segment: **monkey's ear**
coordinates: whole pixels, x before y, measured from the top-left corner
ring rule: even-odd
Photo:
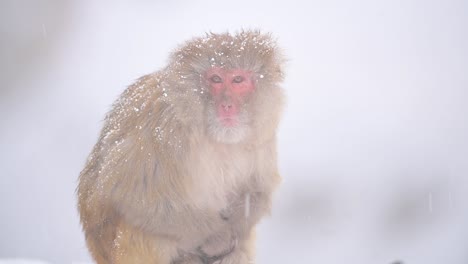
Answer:
[[[278,81],[283,81],[284,79],[284,71],[282,66],[278,65],[278,67],[276,69],[276,73],[278,77]]]
[[[280,50],[276,49],[272,61],[271,73],[273,76],[273,81],[275,81],[280,82],[284,80],[284,73],[285,69],[284,69],[288,60],[286,60],[283,56],[282,52]]]

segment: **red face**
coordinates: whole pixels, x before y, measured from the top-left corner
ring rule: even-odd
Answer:
[[[216,108],[217,115],[221,122],[226,126],[236,126],[241,105],[250,94],[254,91],[255,87],[254,81],[252,78],[252,73],[241,69],[224,69],[217,67],[209,69],[205,74],[205,80],[210,88],[210,92],[214,100]]]

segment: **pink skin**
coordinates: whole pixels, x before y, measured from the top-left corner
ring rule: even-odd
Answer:
[[[214,99],[217,111],[217,116],[225,126],[237,126],[237,116],[239,113],[239,107],[248,96],[254,91],[255,87],[251,72],[240,69],[224,69],[217,67],[209,69],[205,74],[205,80],[210,88],[210,92]]]

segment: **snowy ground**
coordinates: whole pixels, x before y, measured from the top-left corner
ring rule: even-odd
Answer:
[[[119,93],[139,76],[163,67],[169,52],[181,42],[210,30],[216,32],[246,28],[260,28],[274,33],[289,58],[285,88],[289,97],[279,136],[280,167],[284,182],[276,197],[273,215],[262,222],[259,232],[257,263],[386,264],[401,262],[407,264],[468,264],[468,107],[468,3],[454,0],[406,1],[304,1],[238,0],[229,4],[214,0],[136,1],[7,0],[0,3],[0,26],[2,38],[0,49],[0,166],[2,173],[0,180],[0,260],[0,264],[53,263],[91,263],[79,225],[76,209],[75,189],[79,172],[97,137],[104,115]],[[21,260],[25,258],[43,260],[44,262]]]

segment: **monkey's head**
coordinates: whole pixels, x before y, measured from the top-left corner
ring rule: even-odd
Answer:
[[[198,38],[188,42],[173,54],[172,61],[168,70],[176,75],[178,91],[184,93],[185,110],[181,110],[185,115],[198,116],[199,123],[193,125],[202,125],[206,134],[216,141],[230,144],[239,143],[251,138],[260,140],[264,137],[271,137],[275,132],[282,106],[282,92],[278,85],[283,79],[282,68],[283,58],[275,42],[270,35],[262,34],[258,31],[243,31],[236,34],[208,34],[204,37]]]

